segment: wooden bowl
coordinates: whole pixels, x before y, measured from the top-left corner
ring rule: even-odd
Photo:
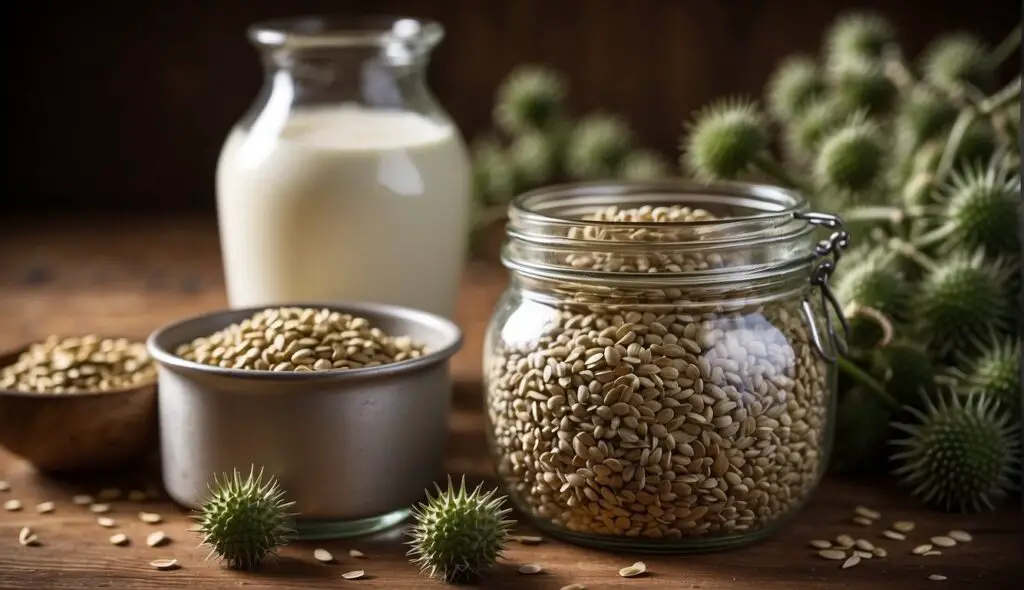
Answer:
[[[30,463],[40,471],[60,473],[75,473],[116,470],[138,460],[154,449],[157,439],[157,388],[155,380],[128,389],[62,394],[46,394],[0,389],[0,446]],[[21,353],[29,349],[27,345],[0,355],[0,367],[12,365]]]

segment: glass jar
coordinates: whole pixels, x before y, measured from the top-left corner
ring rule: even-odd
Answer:
[[[808,212],[804,199],[786,190],[760,185],[732,184],[707,185],[676,181],[566,185],[533,191],[512,201],[502,259],[512,277],[497,306],[485,339],[484,364],[488,437],[493,460],[513,503],[545,532],[571,542],[614,550],[693,552],[738,546],[761,539],[787,522],[811,496],[824,472],[834,431],[835,355],[846,350],[833,325],[845,325],[827,280],[849,238],[836,217]],[[833,229],[830,238],[817,242],[817,225]]]
[[[256,102],[229,133],[218,161],[216,185],[220,237],[228,298],[231,307],[250,307],[295,302],[373,301],[417,308],[451,318],[453,314],[469,229],[471,186],[468,153],[459,132],[427,87],[425,73],[431,51],[444,36],[438,23],[409,19],[308,17],[265,22],[250,27],[249,38],[260,51],[266,78]]]

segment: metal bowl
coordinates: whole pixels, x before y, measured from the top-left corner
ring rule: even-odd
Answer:
[[[41,471],[56,473],[78,473],[119,469],[140,460],[152,450],[157,440],[157,406],[156,383],[151,381],[129,388],[115,390],[61,394],[45,394],[0,388],[0,445],[13,454],[22,458]],[[26,345],[0,355],[0,367],[12,364],[32,345]]]
[[[304,372],[278,372],[219,368],[181,359],[174,352],[180,345],[215,332],[271,306],[226,310],[186,319],[155,331],[146,344],[157,365],[163,478],[168,494],[178,503],[195,509],[207,495],[213,476],[237,470],[246,474],[253,467],[274,475],[295,505],[300,538],[340,538],[387,528],[404,520],[410,507],[436,479],[442,468],[452,389],[448,360],[462,347],[462,333],[455,324],[439,316],[412,309],[373,303],[320,304],[291,303],[287,306],[322,308],[364,317],[387,334],[408,336],[427,345],[427,353],[418,358],[367,368]]]

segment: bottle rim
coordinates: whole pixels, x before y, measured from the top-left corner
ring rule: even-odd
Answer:
[[[392,15],[379,15],[358,17],[339,15],[304,15],[256,22],[248,27],[247,33],[249,40],[260,47],[297,49],[312,48],[378,47],[399,54],[418,54],[427,53],[441,41],[445,34],[444,27],[436,21],[408,16]]]

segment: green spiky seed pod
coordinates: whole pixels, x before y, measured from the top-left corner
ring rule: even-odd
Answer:
[[[810,105],[824,93],[825,85],[816,63],[810,56],[797,55],[786,58],[773,73],[767,85],[767,103],[769,111],[779,121],[789,121],[802,115]]]
[[[887,391],[900,405],[919,406],[922,392],[928,397],[937,391],[936,368],[926,348],[909,337],[898,338],[884,347],[874,349],[870,352],[868,364],[872,375],[876,375]]]
[[[910,153],[925,142],[938,136],[947,130],[957,118],[959,111],[955,104],[930,88],[922,85],[916,85],[899,105],[897,116],[897,133],[905,153]]]
[[[494,116],[496,122],[501,129],[511,134],[518,134],[526,131],[547,130],[563,116],[565,98],[567,94],[567,83],[561,74],[546,66],[531,64],[516,67],[498,88]]]
[[[1009,411],[1018,413],[1021,407],[1022,399],[1021,379],[1023,346],[1020,337],[994,337],[975,355],[965,360],[962,369],[955,370],[954,374],[958,379],[958,389],[962,394],[981,393],[990,395]]]
[[[619,171],[619,177],[630,180],[649,180],[662,179],[671,176],[671,170],[667,161],[659,154],[650,150],[638,149],[628,154],[621,164]]]
[[[998,137],[994,128],[989,121],[978,119],[968,126],[960,142],[956,147],[954,163],[958,165],[982,165],[992,159],[998,150]]]
[[[566,156],[566,172],[573,178],[579,180],[597,180],[614,178],[623,160],[633,147],[633,132],[628,123],[620,117],[598,112],[589,115],[578,121],[569,138]]]
[[[786,148],[790,157],[797,160],[812,160],[822,139],[845,122],[849,115],[845,108],[833,100],[818,100],[808,106],[802,115],[788,122],[784,130],[784,139]]]
[[[482,492],[482,484],[468,493],[464,476],[457,491],[449,477],[446,492],[436,486],[437,494],[413,509],[415,524],[410,533],[408,557],[431,577],[451,583],[469,581],[493,566],[501,555],[509,537],[509,530],[516,522],[505,518],[512,509],[504,507],[505,497],[496,497],[496,490]]]
[[[715,102],[699,111],[693,121],[688,125],[687,134],[683,142],[682,164],[700,180],[734,179],[753,168],[757,162],[766,152],[769,140],[767,125],[756,104],[742,97],[729,97]]]
[[[946,251],[956,248],[973,250],[981,248],[989,255],[1016,254],[1020,248],[1017,212],[1021,202],[1021,180],[1019,174],[1008,166],[1002,166],[994,162],[987,166],[968,166],[954,172],[943,190],[946,204],[946,229],[948,234],[943,245]]]
[[[862,117],[853,117],[846,123],[825,137],[821,143],[820,150],[813,166],[813,175],[818,185],[824,189],[846,194],[860,194],[868,192],[877,187],[885,171],[887,148],[883,135],[875,123]]]
[[[964,83],[983,89],[990,85],[994,72],[994,67],[988,57],[988,49],[977,37],[967,33],[959,32],[944,35],[934,40],[923,52],[921,60],[921,70],[926,80],[943,89],[955,91]]]
[[[887,443],[892,430],[889,423],[892,418],[892,411],[881,397],[860,387],[854,387],[841,394],[838,403],[836,417],[836,436],[829,462],[830,471],[837,473],[863,473],[884,470],[888,462],[886,457]]]
[[[505,202],[517,193],[521,184],[516,167],[501,145],[495,138],[486,137],[474,141],[471,150],[471,155],[474,191],[480,201],[492,204]]]
[[[975,350],[988,334],[1002,332],[1007,329],[1013,316],[1014,303],[1011,293],[1012,269],[1001,258],[988,258],[980,251],[970,254],[960,251],[934,263],[934,267],[922,278],[914,302],[919,331],[925,337],[931,348],[944,355],[954,351],[966,352]]]
[[[870,348],[879,342],[886,334],[874,313],[858,313],[863,309],[881,314],[889,323],[903,321],[908,315],[908,308],[911,292],[911,286],[904,276],[894,256],[882,250],[876,250],[847,258],[851,266],[843,265],[837,275],[835,285],[835,294],[844,306],[851,327],[850,342],[861,348]]]
[[[1013,423],[990,396],[974,395],[964,400],[957,396],[941,396],[937,404],[925,400],[925,409],[906,408],[918,423],[894,423],[893,426],[908,436],[891,441],[901,450],[891,458],[900,465],[895,471],[905,485],[913,486],[913,494],[929,505],[949,511],[979,511],[994,508],[993,502],[1016,488],[1020,458],[1019,425]]]
[[[825,41],[826,55],[830,63],[852,59],[876,59],[880,58],[886,45],[896,41],[895,29],[890,22],[878,13],[871,11],[859,11],[845,14],[836,19],[826,33]]]
[[[551,137],[539,132],[525,132],[515,138],[509,147],[508,154],[516,173],[516,178],[522,181],[525,187],[535,187],[548,181],[553,175],[558,163],[556,147]]]
[[[209,494],[193,518],[198,522],[198,532],[203,535],[203,543],[211,547],[210,556],[216,555],[227,563],[228,568],[248,570],[254,569],[279,548],[295,538],[293,515],[289,510],[295,503],[285,501],[284,492],[273,477],[264,477],[262,469],[257,473],[253,467],[247,477],[243,477],[236,469],[231,477],[224,473],[220,478],[215,477]]]
[[[849,111],[864,111],[872,116],[890,112],[898,95],[896,86],[886,74],[881,64],[863,60],[847,60],[830,65],[828,72],[829,84],[835,99]]]

